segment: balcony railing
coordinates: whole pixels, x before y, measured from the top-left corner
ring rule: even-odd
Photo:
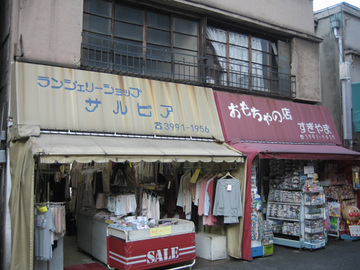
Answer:
[[[279,73],[276,69],[257,64],[251,66],[251,64],[246,62],[232,61],[225,61],[216,66],[210,66],[209,58],[162,49],[149,46],[145,47],[135,43],[116,41],[108,39],[87,33],[83,33],[81,66],[85,69],[153,79],[169,81],[223,89],[230,89],[234,91],[245,92],[253,92],[284,97],[291,97],[295,83],[294,79],[289,74]]]

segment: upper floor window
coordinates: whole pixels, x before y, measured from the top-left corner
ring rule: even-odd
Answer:
[[[227,29],[210,26],[205,26],[204,31],[200,31],[200,20],[192,19],[139,6],[131,6],[115,0],[84,0],[83,36],[81,65],[85,68],[128,74],[156,79],[210,86],[217,88],[228,88],[287,96],[291,96],[290,65],[290,48],[287,42],[276,40],[269,40]],[[202,40],[206,41],[204,47],[200,47]]]
[[[171,15],[151,11],[136,7],[126,6],[115,1],[95,0],[84,0],[84,26],[83,33],[82,66],[96,66],[100,68],[163,78],[178,80],[198,81],[199,68],[198,63],[198,46],[199,30],[197,21]]]
[[[290,84],[290,74],[289,45],[283,42],[280,44],[281,50],[279,53],[278,43],[253,36],[213,27],[209,26],[206,29],[206,55],[209,60],[206,76],[207,81],[214,84],[237,88],[241,88],[285,95],[291,93]],[[284,61],[279,63],[279,58]],[[283,73],[280,72],[282,67]]]

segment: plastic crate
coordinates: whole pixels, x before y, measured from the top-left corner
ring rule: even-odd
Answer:
[[[263,256],[264,253],[262,252],[264,251],[263,246],[259,246],[257,247],[252,247],[251,250],[251,255],[252,257],[256,257]]]
[[[274,249],[273,248],[273,244],[269,245],[264,245],[264,256],[268,256],[273,254]]]

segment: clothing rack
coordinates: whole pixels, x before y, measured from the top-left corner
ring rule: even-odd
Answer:
[[[40,203],[35,203],[35,206],[40,206],[38,207],[45,206],[49,207],[56,206],[65,206],[66,203],[64,202],[42,202]]]
[[[211,166],[206,166],[206,163],[204,164],[200,162],[198,162],[197,165],[192,166],[188,165],[189,166],[184,166],[181,168],[183,171],[190,170],[192,171],[197,169],[201,169],[205,170],[209,172],[218,172],[227,173],[225,172],[236,170],[238,166],[238,162],[235,162],[235,165],[230,167],[224,166],[224,168],[218,168]]]
[[[64,205],[67,203],[63,202],[41,202],[39,203],[35,203],[36,206],[51,205]]]
[[[152,190],[147,188],[141,187],[140,191],[140,195],[141,194],[144,192],[148,194],[157,198],[158,197],[160,197],[157,193]]]

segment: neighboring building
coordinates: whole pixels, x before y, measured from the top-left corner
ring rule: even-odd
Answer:
[[[321,69],[322,105],[327,106],[330,110],[336,125],[338,131],[343,141],[344,146],[360,152],[359,133],[355,133],[352,127],[351,112],[351,85],[360,82],[360,33],[359,29],[360,25],[360,9],[345,2],[315,12],[315,34],[324,40],[320,46],[320,65]],[[343,98],[350,100],[344,104]]]
[[[328,81],[338,84],[339,80],[332,75],[331,80],[324,79],[321,89],[319,47],[321,39],[314,34],[312,0],[279,0],[273,1],[251,0],[192,0],[151,0],[147,1],[129,0],[41,0],[30,1],[6,0],[0,3],[1,24],[0,35],[1,63],[0,73],[1,127],[2,150],[1,165],[1,244],[1,269],[23,269],[21,263],[14,265],[15,257],[20,250],[12,250],[11,232],[15,230],[10,221],[9,199],[12,186],[10,156],[7,142],[20,137],[38,136],[43,130],[71,131],[72,117],[56,117],[49,112],[46,126],[39,125],[32,129],[31,122],[16,123],[12,113],[17,112],[19,119],[27,120],[32,116],[20,114],[46,104],[30,103],[31,95],[15,102],[10,95],[20,86],[26,93],[27,87],[25,80],[21,85],[15,85],[14,76],[24,70],[15,70],[16,64],[25,63],[48,67],[56,67],[131,77],[145,78],[154,81],[163,81],[210,88],[217,90],[310,104],[322,103],[332,107],[331,101],[320,89],[328,90]],[[359,46],[351,30],[346,48],[346,57],[358,58]],[[34,72],[33,76],[42,87],[51,80],[53,89],[60,85],[56,78],[40,78],[38,73]],[[32,244],[33,235],[19,234],[12,238]],[[353,23],[352,18],[346,21],[348,6],[342,6],[342,25]],[[94,121],[86,127],[76,126],[77,131],[100,132],[91,128],[98,122]],[[19,220],[16,229],[22,232],[33,225]],[[34,262],[29,254],[25,254],[23,259]],[[118,131],[105,128],[102,132],[113,133]],[[340,121],[336,116],[338,107],[333,107],[335,120]],[[72,87],[70,78],[64,78],[65,83]],[[336,44],[335,38],[329,47],[334,48]],[[329,21],[325,29],[331,30]],[[322,22],[319,18],[317,32]],[[25,246],[25,251],[33,249]],[[352,24],[352,29],[358,29]]]

